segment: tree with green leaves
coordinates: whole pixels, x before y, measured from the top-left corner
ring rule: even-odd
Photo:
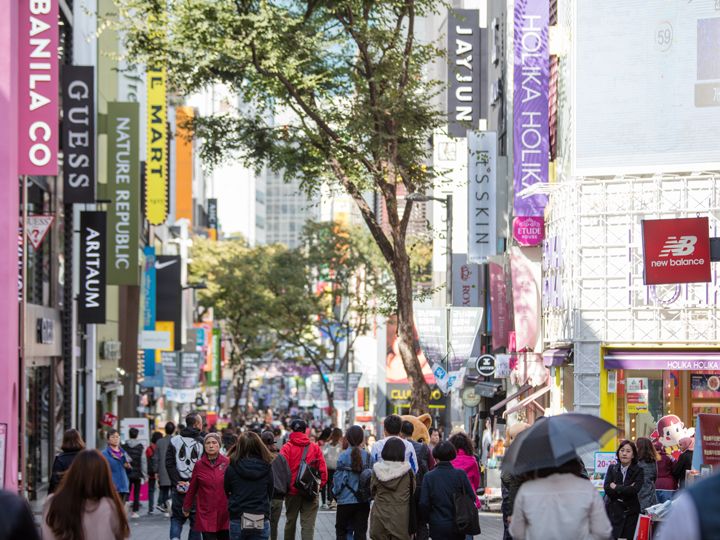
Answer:
[[[445,52],[432,44],[419,42],[417,34],[418,20],[445,5],[434,0],[390,0],[378,2],[359,0],[117,0],[128,59],[150,65],[166,64],[172,88],[181,95],[189,95],[218,82],[229,86],[246,106],[236,112],[198,119],[193,129],[204,141],[202,152],[206,163],[215,164],[231,155],[257,167],[264,163],[291,178],[300,178],[306,190],[315,192],[322,183],[340,186],[355,202],[392,275],[396,296],[400,353],[413,388],[413,412],[427,411],[429,394],[414,347],[413,286],[407,235],[413,203],[400,201],[403,193],[425,192],[432,184],[433,172],[427,168],[430,137],[445,119],[431,104],[441,89],[440,82],[429,80],[422,71]],[[280,110],[289,118],[278,124],[272,120]],[[371,206],[368,195],[374,195],[380,204]]]

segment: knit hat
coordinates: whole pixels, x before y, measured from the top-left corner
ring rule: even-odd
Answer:
[[[204,440],[204,444],[205,442],[206,444],[209,439],[214,439],[218,444],[218,445],[222,447],[222,441],[220,433],[212,432],[205,435]]]

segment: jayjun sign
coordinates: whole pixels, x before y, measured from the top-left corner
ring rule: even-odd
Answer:
[[[95,201],[95,125],[94,70],[93,66],[82,66],[64,65],[62,71],[63,105],[63,152],[64,156],[63,169],[64,186],[63,195],[65,203],[91,203]]]
[[[480,74],[481,68],[479,14],[479,10],[453,9],[448,12],[448,134],[452,137],[465,137],[467,130],[477,128],[480,115]]]
[[[20,30],[18,66],[19,72],[19,115],[18,136],[19,160],[18,165],[19,173],[25,175],[45,175],[54,176],[58,174],[58,160],[59,124],[58,109],[59,79],[58,44],[59,40],[58,17],[58,0],[19,0],[19,26]]]
[[[549,9],[549,0],[515,0],[514,54],[514,93],[513,98],[514,114],[514,216],[533,216],[542,217],[547,203],[547,195],[539,193],[528,195],[522,192],[536,183],[548,183],[548,165],[549,143],[548,119],[549,57],[548,41]]]
[[[711,282],[710,242],[709,237],[709,222],[707,217],[694,218],[651,220],[642,220],[643,243],[644,283],[648,285],[704,282]]]

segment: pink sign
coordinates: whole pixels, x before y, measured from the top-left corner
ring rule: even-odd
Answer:
[[[18,96],[19,123],[18,128],[18,147],[19,151],[18,172],[22,175],[45,175],[54,176],[58,174],[59,118],[58,108],[59,76],[58,43],[59,39],[58,18],[58,0],[19,0],[19,54],[18,71],[19,75]]]
[[[512,291],[514,315],[514,325],[516,337],[516,348],[518,352],[542,352],[541,345],[540,318],[541,284],[540,280],[541,268],[541,252],[539,248],[527,248],[511,247],[510,252],[510,262],[512,278]]]
[[[511,326],[510,316],[507,295],[507,285],[503,265],[493,262],[489,262],[490,286],[491,317],[492,325],[492,347],[495,349],[508,346],[508,336]]]
[[[537,246],[541,244],[544,238],[544,218],[535,216],[522,216],[513,218],[513,238],[522,246]]]

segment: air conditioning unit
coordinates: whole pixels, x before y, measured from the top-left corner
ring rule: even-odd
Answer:
[[[108,340],[103,342],[100,349],[100,355],[101,359],[116,361],[120,359],[121,355],[121,341],[112,341]]]

